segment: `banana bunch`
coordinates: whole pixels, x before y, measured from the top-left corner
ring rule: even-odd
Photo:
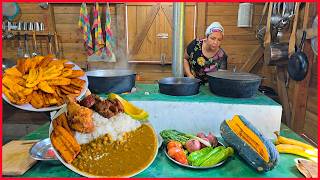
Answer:
[[[275,142],[276,147],[279,153],[286,153],[298,155],[312,160],[317,162],[318,160],[318,149],[308,144],[292,139],[284,137],[279,135],[279,132],[275,132],[277,138]]]
[[[112,100],[116,100],[115,99],[119,100],[121,104],[122,104],[124,108],[124,112],[130,116],[134,119],[139,120],[146,120],[148,117],[149,116],[147,112],[142,109],[139,108],[135,106],[131,103],[127,101],[118,95],[113,93],[110,93],[108,98]]]

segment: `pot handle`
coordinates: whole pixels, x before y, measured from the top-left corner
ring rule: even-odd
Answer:
[[[303,31],[303,33],[301,41],[299,48],[298,52],[299,51],[302,51],[302,48],[304,44],[306,37],[306,31]]]

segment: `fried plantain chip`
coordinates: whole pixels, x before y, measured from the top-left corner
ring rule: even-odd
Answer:
[[[75,78],[83,76],[85,73],[84,71],[80,70],[72,70],[72,74],[69,76],[67,77],[70,78]]]
[[[64,68],[68,68],[71,69],[76,65],[72,64],[64,64]]]
[[[39,65],[39,67],[43,68],[43,69],[47,68],[48,64],[52,61],[53,61],[53,58],[49,56],[46,56],[41,62]]]
[[[73,93],[61,88],[60,91],[65,94],[67,95],[72,94],[73,94]]]
[[[61,77],[66,77],[71,75],[72,73],[72,69],[68,68],[63,68],[65,69],[62,69]]]
[[[68,85],[69,86],[60,86],[62,90],[63,89],[73,94],[77,94],[81,92],[80,91],[76,89],[75,90],[72,86]]]
[[[15,67],[10,67],[12,68],[9,68],[5,70],[5,74],[15,76],[22,77],[22,73]]]
[[[39,95],[37,91],[33,91],[32,93],[32,97],[30,102],[32,106],[38,109],[43,107],[44,103],[41,96]]]
[[[16,104],[17,103],[15,99],[12,95],[9,89],[3,85],[2,86],[2,90],[4,94],[8,99],[11,103]]]
[[[50,94],[54,93],[54,91],[47,82],[48,81],[43,81],[38,84],[39,89],[40,89],[45,92],[48,93],[52,93]]]
[[[82,88],[85,84],[85,80],[83,80],[78,78],[74,78],[72,79],[71,80],[71,84],[75,86],[80,87],[82,90]]]
[[[64,160],[65,161],[70,164],[73,160],[74,159],[73,155],[74,156],[70,151],[66,145],[64,145],[62,141],[56,133],[54,133],[55,129],[51,134],[50,136],[52,144],[57,150],[60,154]]]
[[[43,75],[43,71],[42,68],[39,68],[35,71],[37,72],[35,76],[36,78],[36,80],[32,81],[29,81],[29,83],[27,78],[26,88],[27,87],[29,87],[30,88],[35,86],[41,82],[43,78],[42,79]],[[34,77],[32,77],[32,80],[33,80]]]
[[[70,79],[63,77],[58,77],[51,79],[47,80],[48,84],[51,85],[69,85],[71,83],[71,79]]]
[[[25,73],[29,73],[29,72],[31,68],[31,59],[27,58],[24,63],[24,69]]]
[[[23,74],[21,75],[25,75],[25,70],[24,66],[25,62],[25,59],[18,59],[17,62],[16,68]]]

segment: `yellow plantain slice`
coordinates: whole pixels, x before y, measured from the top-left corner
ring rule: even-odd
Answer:
[[[43,81],[38,84],[38,88],[47,93],[50,93],[51,94],[55,92],[54,89],[51,88],[47,82],[48,81]]]

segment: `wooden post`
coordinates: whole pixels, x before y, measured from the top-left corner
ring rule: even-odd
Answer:
[[[299,134],[303,133],[304,127],[306,120],[306,112],[308,93],[309,82],[310,80],[314,56],[312,49],[310,40],[307,40],[304,47],[304,51],[308,58],[309,65],[308,67],[308,71],[306,77],[301,81],[295,81],[294,83],[293,104],[291,120],[291,125],[293,130]],[[312,23],[313,19],[310,18],[309,13],[309,3],[306,3],[304,16],[303,21],[303,25],[302,29],[305,30],[307,29],[307,25]]]
[[[285,67],[283,66],[277,66],[276,72],[277,74],[277,86],[279,97],[281,101],[283,109],[284,114],[282,116],[285,121],[286,125],[290,127],[290,123],[291,115],[289,101],[286,87],[285,82],[285,73],[286,75]]]
[[[309,66],[308,68],[308,72],[304,80],[296,82],[295,83],[294,87],[293,102],[292,115],[291,124],[292,128],[295,132],[300,134],[303,133],[305,122],[307,102],[309,82],[311,77],[311,73],[313,62],[314,57],[310,41],[308,40],[305,44],[304,50],[308,57]]]

